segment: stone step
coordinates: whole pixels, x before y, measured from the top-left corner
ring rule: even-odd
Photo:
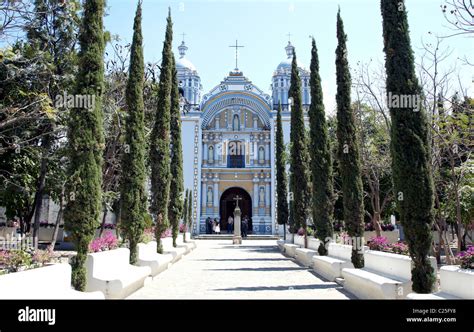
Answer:
[[[214,234],[212,235],[199,235],[194,237],[193,239],[200,240],[232,240],[233,236],[234,235],[228,234]],[[243,241],[248,240],[279,240],[280,238],[279,236],[269,235],[249,235],[245,238],[243,238]]]

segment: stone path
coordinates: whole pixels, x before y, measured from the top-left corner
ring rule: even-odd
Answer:
[[[233,246],[231,240],[198,240],[196,249],[159,275],[152,281],[129,297],[131,299],[345,299],[354,297],[334,282],[329,282],[322,279],[309,269],[301,266],[293,260],[282,255],[279,251],[274,240],[244,240],[242,246]]]

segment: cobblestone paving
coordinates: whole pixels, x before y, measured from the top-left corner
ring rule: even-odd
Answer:
[[[293,260],[282,255],[273,240],[244,240],[242,246],[233,246],[231,240],[198,240],[196,249],[159,275],[144,287],[133,294],[128,298],[135,299],[343,299],[355,298],[334,282],[329,282],[319,277],[309,269],[301,266]]]

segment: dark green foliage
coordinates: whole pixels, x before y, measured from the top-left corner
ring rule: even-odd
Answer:
[[[161,235],[169,227],[168,210],[170,187],[170,128],[171,106],[171,97],[174,65],[173,67],[172,38],[172,25],[171,14],[169,10],[167,22],[166,34],[162,54],[162,60],[157,99],[157,107],[154,126],[151,134],[150,151],[151,179],[151,212],[154,214],[156,222],[156,237],[158,244],[157,249],[158,253],[162,253]]]
[[[120,216],[121,228],[126,238],[129,242],[130,254],[130,263],[134,265],[137,261],[137,246],[145,229],[145,219],[147,195],[145,189],[146,174],[145,161],[145,134],[143,89],[144,81],[144,73],[143,42],[141,25],[142,15],[141,1],[139,2],[137,8],[134,24],[134,32],[131,50],[131,56],[127,86],[126,91],[126,108],[128,115],[126,119],[125,148],[122,157],[122,169],[126,172],[126,176],[122,178],[121,185],[121,211]]]
[[[293,193],[292,212],[294,225],[292,225],[293,231],[297,231],[301,227],[306,229],[307,221],[310,211],[311,194],[310,181],[309,162],[308,142],[306,134],[301,96],[301,83],[296,60],[296,53],[294,53],[292,63],[291,84],[289,92],[289,96],[293,100],[291,112],[291,133],[290,137],[291,141],[291,192]]]
[[[319,60],[315,41],[313,37],[312,44],[312,55],[310,68],[311,72],[310,80],[311,96],[311,103],[309,111],[310,123],[311,168],[312,176],[312,208],[313,222],[316,228],[315,236],[322,241],[318,249],[319,255],[327,255],[327,250],[325,244],[328,237],[332,237],[333,233],[332,215],[333,211],[332,163],[331,158],[331,153],[329,141],[323,101],[323,96],[319,71]]]
[[[394,188],[401,221],[414,265],[412,272],[413,290],[418,293],[431,293],[435,279],[434,271],[428,259],[432,240],[431,230],[433,219],[433,186],[431,174],[430,157],[429,129],[424,109],[415,111],[411,108],[395,108],[391,107],[390,112],[392,122],[391,133],[391,144],[393,179]],[[400,96],[407,95],[415,95],[421,98],[422,90],[415,75],[414,58],[411,48],[406,8],[403,0],[398,1],[382,0],[381,5],[383,25],[384,50],[386,57],[385,65],[387,76],[386,85],[387,93]]]
[[[364,233],[364,228],[363,217],[364,213],[363,200],[363,185],[361,175],[360,155],[357,137],[357,132],[355,124],[355,114],[351,107],[351,80],[347,55],[346,41],[347,37],[344,31],[343,23],[340,14],[338,10],[337,19],[337,31],[338,45],[336,51],[336,64],[337,86],[336,103],[337,101],[337,134],[339,146],[338,152],[340,173],[342,181],[342,185],[344,212],[344,221],[349,236],[353,239],[352,262],[356,268],[362,268],[364,265],[364,259],[361,244]]]
[[[172,68],[173,74],[172,79],[171,102],[171,121],[170,125],[171,137],[171,167],[170,171],[171,175],[170,196],[169,200],[168,213],[170,223],[172,227],[173,246],[176,247],[176,241],[179,231],[179,222],[183,212],[183,193],[184,189],[183,176],[183,162],[181,136],[181,118],[179,100],[179,92],[177,74],[175,67],[174,57],[172,57]]]
[[[182,219],[184,224],[186,224],[188,219],[187,217],[188,213],[188,203],[189,193],[189,189],[186,189],[185,192],[184,202],[183,206],[183,210]]]
[[[191,232],[192,224],[192,190],[190,189],[186,189],[185,198],[183,209],[183,217],[182,219],[185,226],[185,232],[183,233],[183,237],[184,243],[186,240],[186,233],[187,231]]]
[[[184,225],[186,226],[187,225],[188,217],[188,207],[189,193],[189,189],[186,189],[185,194],[183,208],[182,220]],[[186,239],[186,232],[187,231],[183,232],[183,240],[185,243]]]
[[[54,103],[56,96],[70,90],[75,72],[77,53],[75,48],[79,24],[78,13],[79,7],[77,1],[73,0],[71,6],[57,6],[57,0],[36,0],[27,5],[32,11],[24,14],[21,25],[26,33],[26,41],[15,42],[10,50],[5,48],[0,56],[0,174],[0,206],[5,207],[8,218],[19,218],[22,232],[29,232],[33,217],[33,243],[37,248],[40,217],[42,213],[42,197],[46,194],[56,199],[62,190],[48,184],[57,180],[50,168],[57,168],[59,144],[53,144],[59,134],[54,132],[57,125],[64,125],[67,112],[60,112]]]
[[[289,215],[288,206],[288,182],[286,170],[286,157],[283,133],[281,114],[281,105],[280,103],[277,115],[276,142],[276,161],[277,199],[277,216],[278,224],[284,225],[284,230],[286,233],[286,225],[288,222],[288,213]]]
[[[192,190],[190,189],[188,193],[188,205],[187,209],[188,209],[186,222],[187,224],[187,226],[190,232],[192,231],[192,224],[193,220],[192,209],[193,203],[192,194]]]
[[[70,158],[69,179],[66,192],[68,200],[64,217],[67,230],[71,233],[77,252],[73,266],[72,284],[78,290],[84,290],[85,284],[85,270],[83,266],[88,250],[88,246],[99,224],[99,215],[101,211],[101,198],[102,166],[104,143],[102,108],[101,102],[103,89],[104,73],[103,63],[104,49],[104,42],[103,19],[105,4],[105,0],[87,0],[84,4],[84,9],[80,35],[79,71],[77,77],[77,86],[75,92],[78,95],[94,96],[94,107],[90,109],[80,108],[71,109],[68,135],[69,153]]]

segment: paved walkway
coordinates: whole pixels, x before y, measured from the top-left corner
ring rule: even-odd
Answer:
[[[241,246],[233,246],[231,240],[198,240],[196,249],[159,275],[151,282],[130,296],[131,299],[340,299],[355,298],[340,286],[333,282],[324,281],[309,269],[301,266],[294,261],[282,255],[279,251],[274,240],[245,240]]]

